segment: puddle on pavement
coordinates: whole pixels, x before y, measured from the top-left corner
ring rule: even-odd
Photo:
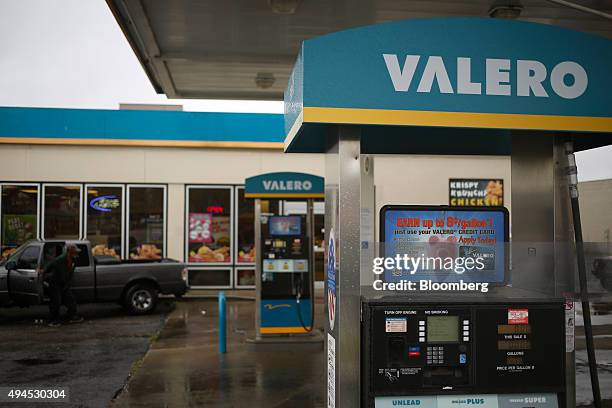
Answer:
[[[59,359],[49,359],[29,358],[26,358],[22,359],[14,360],[16,363],[27,366],[48,365],[57,364],[62,362],[65,360]]]

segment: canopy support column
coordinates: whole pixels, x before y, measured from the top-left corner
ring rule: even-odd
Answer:
[[[331,127],[326,153],[325,172],[325,231],[327,247],[326,272],[326,304],[328,312],[328,320],[326,326],[326,351],[328,358],[328,407],[356,407],[360,406],[360,275],[360,248],[361,186],[360,131],[359,127],[343,126]],[[335,272],[333,269],[334,261],[335,257]]]

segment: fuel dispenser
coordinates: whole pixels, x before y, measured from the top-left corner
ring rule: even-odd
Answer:
[[[398,401],[416,401],[412,405],[436,406],[436,401],[463,400],[452,405],[514,406],[513,401],[522,398],[517,406],[530,406],[527,397],[537,406],[565,406],[564,354],[565,350],[564,311],[562,302],[526,300],[520,302],[496,301],[479,302],[472,299],[452,300],[429,296],[426,300],[385,298],[364,303],[364,344],[363,379],[364,405],[381,407],[398,405]],[[509,324],[508,313],[517,315],[528,314],[530,323]]]
[[[323,198],[323,178],[309,174],[290,172],[264,174],[248,178],[245,183],[245,197],[255,199],[256,298],[256,339],[273,336],[308,335],[313,331],[314,309],[313,291],[314,287],[313,274],[314,263],[313,248],[314,227],[313,198]],[[297,201],[305,204],[305,213],[292,214],[288,209],[289,203]]]
[[[575,282],[576,257],[570,201],[572,166],[570,152],[612,144],[612,80],[608,74],[612,60],[612,41],[548,25],[477,18],[404,20],[342,31],[304,41],[285,92],[285,153],[325,153],[326,309],[327,408],[421,406],[428,407],[549,408],[575,407],[574,303],[578,298]],[[511,213],[502,208],[454,208],[437,205],[417,206],[421,185],[406,185],[401,166],[393,179],[377,180],[377,186],[404,192],[405,202],[376,203],[374,184],[375,158],[384,154],[423,155],[499,155],[511,158]],[[440,266],[401,271],[398,266],[406,253],[410,259],[429,258],[433,250],[454,261],[460,257],[480,257],[483,266],[480,271],[442,272]],[[476,221],[466,227],[449,225],[450,217]],[[437,238],[423,245],[419,233],[424,228]],[[389,259],[389,264],[377,263],[376,258]]]
[[[364,406],[392,406],[400,401],[417,401],[421,404],[477,405],[512,406],[534,400],[546,401],[533,404],[540,406],[565,406],[565,312],[563,299],[547,298],[538,293],[507,287],[510,281],[508,259],[508,211],[502,207],[463,207],[395,205],[382,207],[379,220],[381,249],[386,258],[392,259],[403,252],[419,264],[407,272],[396,267],[385,269],[378,284],[414,284],[409,296],[377,296],[364,289],[362,305],[362,387]],[[442,261],[455,264],[453,268],[443,268]]]

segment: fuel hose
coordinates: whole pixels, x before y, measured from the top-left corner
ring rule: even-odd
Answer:
[[[585,255],[580,214],[577,174],[577,169],[573,146],[573,142],[565,142],[565,149],[569,164],[568,166],[567,173],[569,180],[569,189],[573,222],[576,247],[578,272],[585,333],[588,360],[592,390],[595,408],[601,408],[601,396],[594,345],[590,308],[587,283]]]
[[[296,284],[296,310],[299,322],[303,329],[308,333],[312,332],[314,325],[314,303],[315,302],[311,301],[311,326],[307,327],[304,322],[301,310],[301,298],[303,295],[303,280],[301,275]]]

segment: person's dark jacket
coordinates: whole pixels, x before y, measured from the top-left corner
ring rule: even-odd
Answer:
[[[66,287],[70,285],[74,272],[75,266],[76,266],[74,258],[70,266],[68,263],[68,254],[64,253],[49,263],[44,270],[44,279],[49,282],[58,285],[62,287]]]

